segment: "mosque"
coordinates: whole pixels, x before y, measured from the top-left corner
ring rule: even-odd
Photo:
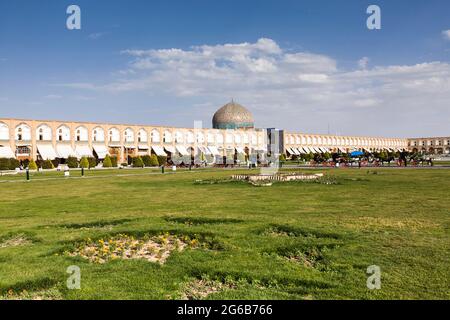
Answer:
[[[154,154],[161,156],[167,156],[169,160],[182,157],[186,159],[207,159],[209,163],[222,163],[223,159],[228,163],[234,163],[240,159],[254,159],[253,161],[263,162],[271,154],[284,154],[288,157],[295,157],[306,153],[349,152],[357,150],[371,152],[383,150],[390,151],[400,151],[404,150],[437,154],[450,154],[450,137],[416,138],[409,139],[360,136],[346,136],[315,134],[288,131],[272,128],[255,128],[253,114],[246,108],[236,102],[232,101],[217,110],[212,119],[212,128],[183,128],[160,126],[105,123],[43,120],[0,119],[0,158],[15,158],[19,160],[31,159],[38,160],[51,160],[60,159],[63,163],[70,155],[79,158],[84,156],[97,158],[100,162],[107,155],[116,156],[121,163],[132,157]]]

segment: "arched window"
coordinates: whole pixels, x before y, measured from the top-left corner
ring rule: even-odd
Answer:
[[[37,139],[39,141],[50,141],[52,138],[52,131],[50,127],[44,124],[38,127],[36,131]]]
[[[152,129],[151,136],[151,141],[154,143],[159,143],[160,141],[160,134],[158,130],[154,129],[153,131]]]
[[[0,123],[0,140],[9,140],[9,127],[5,124],[4,123]]]

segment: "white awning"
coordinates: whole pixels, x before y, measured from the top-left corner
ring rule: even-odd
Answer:
[[[148,150],[150,148],[146,145],[138,145],[138,149],[144,150]]]
[[[218,151],[217,147],[213,146],[209,146],[208,149],[210,150],[211,154],[216,155],[214,156],[219,156],[222,154]]]
[[[165,146],[164,149],[168,152],[172,154],[176,153],[175,147],[171,146]]]
[[[315,152],[318,153],[322,153],[322,150],[318,147],[314,147]]]
[[[176,148],[181,155],[184,156],[189,156],[190,154],[187,150],[185,146],[176,146]]]
[[[9,146],[0,146],[0,158],[15,158],[14,152],[12,150]]]
[[[93,148],[96,153],[98,157],[98,159],[105,159],[106,155],[109,155],[109,153],[107,149],[104,145],[93,145]]]
[[[240,154],[245,154],[245,150],[244,152],[243,148],[239,147],[237,147],[235,148],[237,153]]]
[[[114,148],[119,148],[123,146],[119,143],[121,142],[110,142],[109,141],[108,146]]]
[[[294,155],[295,154],[291,148],[290,147],[286,147],[286,152],[292,155]]]
[[[167,156],[167,155],[164,151],[164,150],[162,146],[152,146],[152,148],[156,155],[161,156]]]
[[[347,153],[346,149],[342,148],[337,148],[341,151],[339,152],[346,153]]]
[[[58,158],[68,159],[71,156],[76,156],[76,154],[70,144],[57,144],[56,149],[58,156]]]
[[[309,147],[305,146],[302,147],[302,148],[306,154],[308,154],[312,152],[312,151]]]
[[[38,151],[40,155],[43,160],[53,160],[58,157],[58,156],[55,150],[52,145],[48,144],[38,144],[37,147]]]
[[[329,151],[324,147],[319,147],[319,148],[322,153],[326,153]]]
[[[76,153],[78,158],[85,157],[93,157],[93,155],[92,151],[89,147],[88,145],[78,145],[75,147],[75,151]]]
[[[202,153],[206,155],[212,155],[211,151],[205,146],[198,146],[198,148],[200,151]]]
[[[301,155],[303,152],[301,148],[292,148],[293,152],[297,155]]]

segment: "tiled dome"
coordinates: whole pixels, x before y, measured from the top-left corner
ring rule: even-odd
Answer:
[[[232,101],[222,107],[214,114],[213,119],[213,128],[218,129],[226,129],[249,128],[254,128],[254,120],[251,112],[244,107]]]

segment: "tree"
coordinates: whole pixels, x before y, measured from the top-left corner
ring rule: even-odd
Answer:
[[[37,170],[37,166],[35,161],[33,160],[30,161],[28,166],[29,170]]]
[[[96,158],[92,157],[88,157],[89,167],[90,168],[95,168],[97,164],[97,162]]]
[[[44,160],[42,163],[42,169],[54,169],[54,165],[53,165],[52,161],[48,160]]]
[[[116,156],[112,156],[110,160],[111,160],[112,167],[118,167],[118,158]]]
[[[143,168],[144,166],[144,164],[141,157],[139,155],[138,157],[134,157],[132,160],[132,163],[133,167],[138,167]]]
[[[0,158],[0,170],[9,170],[10,160],[7,158]]]
[[[76,157],[73,157],[69,156],[66,163],[69,168],[78,168],[78,161]]]
[[[20,166],[20,161],[14,158],[10,158],[9,161],[9,168],[10,170],[14,170]]]
[[[88,168],[89,166],[89,162],[87,158],[83,156],[80,161],[80,168]]]
[[[159,164],[158,158],[154,153],[150,158],[150,166],[158,166]]]
[[[280,154],[279,159],[280,162],[285,162],[286,160],[286,155],[284,154]]]
[[[164,166],[166,164],[167,160],[167,156],[157,156],[159,166]]]
[[[103,167],[105,168],[109,168],[113,166],[112,164],[111,157],[108,155],[106,155],[103,161]]]
[[[144,166],[148,167],[152,166],[151,163],[151,159],[150,155],[144,155],[142,158],[142,160],[144,164]]]

